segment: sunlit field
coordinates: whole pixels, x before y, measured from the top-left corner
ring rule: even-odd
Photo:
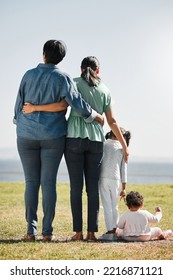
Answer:
[[[72,223],[69,199],[69,184],[57,184],[57,201],[56,216],[53,225],[54,229],[55,241],[50,243],[43,243],[41,237],[42,208],[41,207],[41,191],[40,194],[40,200],[38,212],[39,223],[38,228],[39,233],[35,242],[23,242],[21,239],[26,232],[26,228],[24,204],[24,183],[0,183],[0,245],[0,260],[173,260],[173,238],[165,240],[142,242],[99,242],[88,242],[84,241],[78,242],[71,242],[69,238],[73,235],[72,228]],[[173,197],[173,185],[127,185],[127,192],[133,190],[139,191],[144,197],[144,208],[153,213],[156,206],[161,206],[164,215],[158,225],[164,230],[169,229],[173,229],[172,207]],[[99,224],[99,232],[95,234],[97,237],[106,231],[104,222],[102,205],[100,205]],[[84,206],[84,235],[86,235],[86,195],[84,190],[83,200]],[[119,211],[121,215],[127,208],[123,201],[119,201]]]

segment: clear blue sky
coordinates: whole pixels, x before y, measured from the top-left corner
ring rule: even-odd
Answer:
[[[89,0],[85,1],[79,0],[65,0],[61,1],[55,0],[28,0],[0,0],[0,24],[1,44],[0,93],[1,97],[0,126],[1,135],[0,140],[0,152],[6,152],[6,148],[16,147],[16,136],[15,127],[12,123],[14,105],[20,81],[25,71],[35,66],[42,61],[42,47],[46,40],[53,39],[60,39],[66,42],[68,49],[67,56],[59,66],[63,71],[67,72],[73,77],[80,76],[80,62],[85,56],[94,55],[99,59],[101,66],[100,75],[102,79],[109,88],[114,102],[113,109],[119,125],[131,131],[132,135],[130,150],[131,157],[150,158],[173,158],[172,140],[173,136],[173,115],[172,111],[173,99],[173,0]],[[105,133],[108,127],[105,126]]]

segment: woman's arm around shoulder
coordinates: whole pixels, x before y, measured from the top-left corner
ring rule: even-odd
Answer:
[[[52,104],[39,105],[35,105],[28,102],[25,103],[23,107],[23,113],[28,114],[35,112],[43,111],[48,112],[57,112],[62,111],[67,109],[68,105],[68,104],[64,99],[59,102],[51,103]]]

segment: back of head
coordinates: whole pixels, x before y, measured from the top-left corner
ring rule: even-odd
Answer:
[[[65,43],[62,41],[52,40],[50,40],[46,42],[43,47],[43,54],[45,55],[46,63],[51,63],[55,65],[62,61],[66,54],[67,49]]]
[[[127,146],[129,146],[130,138],[131,140],[131,135],[130,131],[126,131],[124,128],[120,127],[121,132],[126,142]],[[112,139],[116,138],[116,137],[112,130],[110,130],[105,136],[106,141],[108,139]]]
[[[120,127],[120,129],[124,138],[126,142],[127,146],[129,146],[130,138],[131,140],[131,135],[130,131],[126,131],[124,128]]]
[[[116,138],[116,137],[111,129],[110,131],[106,133],[105,137],[106,141],[108,139],[112,139]]]
[[[126,204],[128,207],[129,208],[135,207],[137,208],[142,206],[143,204],[143,197],[139,192],[131,191],[131,192],[127,194],[126,199]]]
[[[100,65],[98,59],[94,56],[89,56],[87,57],[86,57],[82,60],[81,67],[82,72],[81,75],[82,78],[87,81],[90,86],[97,86],[101,79],[100,78],[97,74],[97,70],[99,70]]]

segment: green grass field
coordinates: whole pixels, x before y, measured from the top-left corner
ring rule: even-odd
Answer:
[[[24,208],[24,183],[19,183],[0,183],[0,259],[3,260],[173,260],[173,238],[166,240],[126,243],[128,242],[102,242],[90,243],[85,241],[81,242],[72,242],[68,240],[73,235],[71,213],[69,199],[69,184],[57,184],[57,201],[56,216],[53,224],[56,241],[51,243],[43,243],[41,240],[41,223],[42,219],[41,196],[40,192],[40,200],[38,212],[39,224],[38,228],[39,232],[37,242],[25,242],[21,241],[21,237],[26,233],[26,226]],[[144,197],[144,208],[153,213],[156,206],[160,206],[163,211],[163,217],[158,226],[164,230],[169,229],[173,229],[173,185],[127,185],[127,192],[133,190],[139,191]],[[99,222],[99,231],[96,235],[98,236],[105,232],[105,227],[102,207],[100,207]],[[83,200],[84,206],[84,234],[86,234],[86,195],[84,190]],[[127,208],[123,201],[119,201],[119,211],[121,215]]]

